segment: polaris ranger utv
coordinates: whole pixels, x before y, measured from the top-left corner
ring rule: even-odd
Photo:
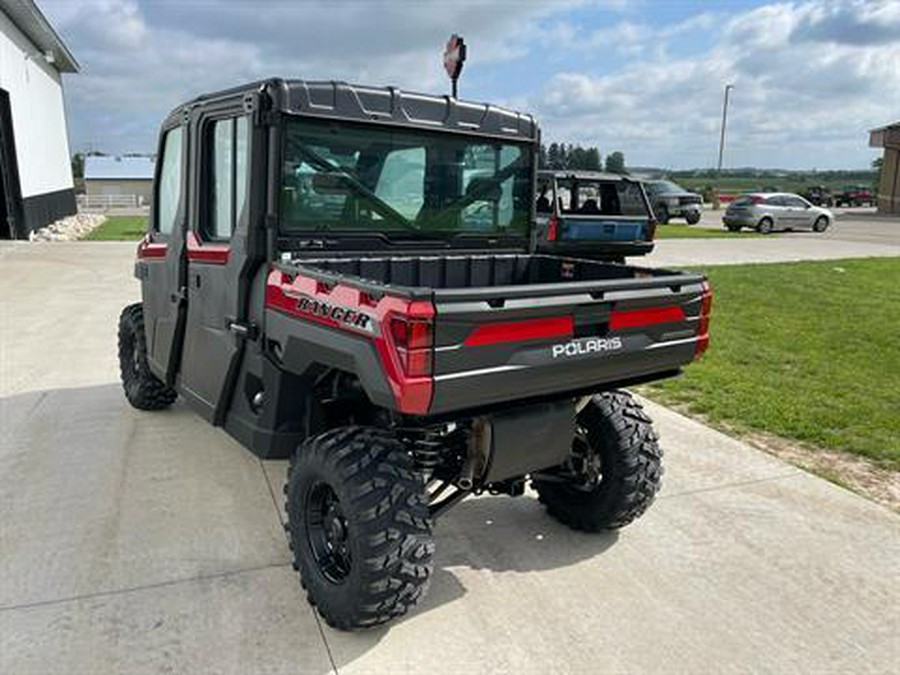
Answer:
[[[538,171],[535,229],[537,252],[624,263],[626,256],[646,255],[653,250],[657,223],[641,182],[622,175],[585,171]]]
[[[166,408],[180,394],[193,409],[263,458],[291,458],[285,490],[288,540],[308,598],[330,625],[347,630],[380,624],[404,613],[423,596],[432,574],[433,519],[472,493],[523,495],[528,480],[551,515],[575,529],[594,531],[625,526],[646,511],[659,487],[661,453],[649,419],[623,386],[675,375],[707,348],[711,293],[703,276],[536,253],[533,233],[538,127],[530,116],[454,99],[330,82],[272,80],[198,98],[173,111],[162,126],[149,231],[138,247],[135,275],[141,281],[143,302],[124,308],[119,325],[119,355],[124,392],[132,405],[145,411]]]

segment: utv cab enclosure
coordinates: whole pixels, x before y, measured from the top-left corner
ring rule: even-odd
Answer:
[[[136,408],[165,409],[179,397],[262,458],[291,458],[285,490],[288,541],[309,599],[330,624],[346,630],[375,625],[402,614],[425,593],[432,571],[432,520],[470,493],[522,495],[528,480],[552,515],[574,528],[593,531],[624,526],[643,513],[658,490],[661,453],[649,421],[636,400],[617,388],[673,375],[703,352],[708,342],[711,291],[701,275],[612,264],[536,251],[533,225],[539,130],[532,117],[483,104],[344,83],[271,80],[198,98],[172,111],[162,126],[149,231],[138,247],[135,273],[142,285],[142,302],[124,309],[119,324],[120,369],[126,396]]]
[[[645,255],[653,251],[657,223],[641,182],[618,174],[583,171],[539,171],[537,180],[535,229],[538,252],[625,263],[625,256]]]

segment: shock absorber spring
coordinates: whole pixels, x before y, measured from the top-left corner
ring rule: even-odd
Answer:
[[[433,471],[440,464],[441,458],[441,451],[443,443],[425,438],[414,441],[411,445],[411,452],[417,467],[423,471]]]

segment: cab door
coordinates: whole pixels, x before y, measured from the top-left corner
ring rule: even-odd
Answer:
[[[767,197],[765,210],[774,218],[775,227],[779,229],[790,227],[789,220],[788,210],[784,201],[784,197],[780,195]]]
[[[180,390],[209,421],[221,425],[227,405],[225,393],[229,373],[239,365],[240,341],[246,337],[246,327],[237,320],[244,295],[241,290],[247,272],[248,258],[246,248],[247,199],[249,182],[250,119],[241,106],[224,106],[220,110],[213,109],[195,121],[195,149],[199,160],[196,181],[196,198],[192,200],[191,221],[186,233],[187,285],[188,303],[183,364],[181,370]]]
[[[185,293],[184,227],[187,201],[188,130],[180,115],[165,122],[161,135],[155,172],[154,189],[148,232],[139,245],[135,272],[142,282],[142,297],[149,366],[154,374],[171,386],[174,382],[177,372],[185,314]]]
[[[785,196],[784,199],[787,206],[789,225],[793,228],[810,228],[812,224],[811,221],[812,211],[809,204],[804,200],[799,197],[793,196]]]

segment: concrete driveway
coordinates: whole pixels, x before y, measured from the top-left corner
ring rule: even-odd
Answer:
[[[116,381],[115,326],[120,307],[138,297],[138,285],[130,278],[132,244],[77,243],[0,245],[0,672],[5,673],[448,673],[754,672],[889,673],[900,663],[900,516],[656,405],[649,405],[667,450],[665,487],[646,518],[618,534],[591,536],[571,532],[550,519],[534,499],[484,498],[466,500],[436,526],[438,552],[432,592],[423,607],[397,625],[359,634],[339,634],[320,623],[304,600],[281,530],[280,499],[284,462],[260,462],[219,430],[209,427],[180,403],[163,413],[141,413],[128,407]]]

